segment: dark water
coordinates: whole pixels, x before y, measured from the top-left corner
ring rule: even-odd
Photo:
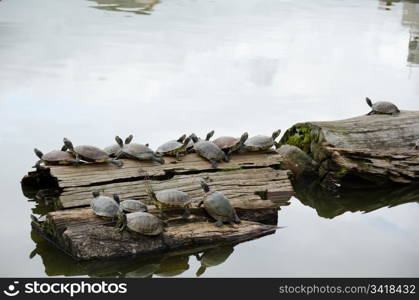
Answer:
[[[133,133],[138,141],[149,142],[153,147],[184,132],[194,131],[201,136],[212,128],[219,135],[238,135],[246,129],[250,134],[270,133],[277,128],[285,129],[299,121],[340,119],[369,112],[363,98],[393,100],[403,109],[419,110],[419,48],[416,42],[419,32],[419,3],[412,1],[345,1],[239,0],[223,1],[163,0],[159,1],[127,0],[43,0],[2,0],[0,4],[0,119],[2,208],[0,212],[1,276],[167,276],[195,276],[198,271],[207,276],[419,276],[419,210],[417,190],[383,190],[342,195],[333,199],[316,190],[301,191],[279,214],[279,225],[284,226],[273,235],[225,249],[214,249],[199,261],[196,256],[158,257],[148,260],[89,263],[76,263],[31,232],[29,216],[32,208],[41,209],[23,196],[19,181],[34,163],[33,146],[45,151],[59,147],[62,136],[69,136],[75,143],[108,146],[115,134],[126,135]],[[200,265],[209,263],[205,271]]]

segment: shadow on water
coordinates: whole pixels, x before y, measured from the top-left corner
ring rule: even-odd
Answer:
[[[153,11],[153,7],[161,1],[158,0],[87,0],[90,1],[95,2],[99,5],[91,6],[91,7],[103,10],[110,11],[128,12],[132,13],[149,15]]]
[[[333,194],[324,190],[317,184],[313,184],[305,187],[296,187],[296,193],[295,197],[300,200],[303,204],[314,208],[319,216],[325,218],[333,218],[347,212],[359,212],[368,213],[384,207],[392,207],[403,204],[413,202],[419,203],[419,185],[411,186],[400,188],[381,188],[366,190],[347,190],[337,194]]]
[[[202,275],[208,267],[213,267],[224,263],[234,251],[233,246],[224,246],[212,248],[191,250],[189,253],[174,255],[166,255],[147,257],[147,259],[126,259],[80,262],[74,261],[72,258],[53,246],[40,235],[36,231],[32,230],[31,237],[35,244],[35,248],[28,256],[33,259],[37,254],[41,257],[45,270],[45,274],[49,276],[74,276],[107,277],[130,278],[128,277],[143,278],[150,278],[154,276],[165,277],[173,277],[178,276],[190,269],[189,261],[191,256],[195,257],[200,261],[201,265],[196,272],[196,276]]]

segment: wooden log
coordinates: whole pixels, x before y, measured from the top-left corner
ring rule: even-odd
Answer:
[[[294,145],[306,152],[319,164],[319,176],[322,184],[329,188],[350,187],[363,187],[372,185],[407,184],[419,181],[419,152],[413,149],[412,144],[419,139],[419,111],[403,111],[396,116],[386,115],[380,115],[362,116],[343,120],[327,122],[314,122],[298,123],[286,131],[280,143]]]
[[[275,232],[277,226],[262,224],[257,222],[243,221],[239,224],[217,227],[208,221],[205,217],[193,214],[189,219],[175,218],[169,220],[169,224],[164,233],[155,237],[144,236],[139,234],[125,231],[121,234],[114,227],[115,222],[97,217],[90,208],[80,208],[78,209],[63,210],[49,213],[45,221],[41,223],[33,223],[34,227],[60,248],[77,260],[107,259],[120,257],[141,256],[171,251],[176,251],[203,246],[226,244],[233,244],[257,238]]]

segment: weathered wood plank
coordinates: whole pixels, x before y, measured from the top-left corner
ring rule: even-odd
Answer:
[[[379,115],[361,116],[344,120],[328,122],[313,122],[299,123],[288,129],[281,140],[281,144],[290,144],[298,147],[310,155],[319,165],[319,175],[322,183],[329,187],[337,187],[342,186],[353,187],[373,183],[378,185],[395,184],[408,184],[419,181],[418,162],[419,151],[413,150],[412,143],[419,139],[419,111],[402,111],[397,116],[385,115]]]
[[[130,232],[119,233],[114,227],[113,222],[99,218],[88,208],[82,208],[53,212],[49,213],[45,222],[38,228],[52,240],[62,249],[74,258],[78,260],[106,259],[120,257],[147,255],[190,248],[207,245],[229,243],[236,243],[252,239],[275,232],[277,226],[242,220],[241,224],[225,225],[218,227],[207,221],[206,216],[195,214],[198,209],[194,210],[192,215],[189,219],[177,218],[169,218],[169,225],[164,233],[156,237],[150,237]]]

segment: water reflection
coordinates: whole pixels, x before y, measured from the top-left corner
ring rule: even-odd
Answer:
[[[153,9],[154,6],[160,2],[159,0],[87,0],[92,1],[97,3],[99,5],[91,7],[103,10],[112,11],[129,12],[139,14],[144,14],[149,15]]]
[[[45,269],[45,273],[49,276],[81,276],[86,275],[92,277],[111,277],[126,278],[130,277],[141,278],[150,278],[154,276],[165,277],[171,277],[178,276],[190,269],[190,258],[194,257],[199,261],[201,265],[196,273],[196,277],[202,275],[208,267],[214,267],[220,265],[226,261],[234,251],[233,246],[223,246],[212,248],[191,250],[186,253],[176,255],[174,254],[169,254],[138,259],[123,259],[100,261],[77,262],[57,248],[52,245],[36,232],[33,229],[30,235],[36,246],[28,255],[31,259],[38,255],[41,257]]]
[[[411,2],[407,2],[403,3],[403,9],[402,24],[410,27],[410,35],[408,47],[408,54],[407,61],[411,64],[419,64],[419,48],[418,44],[419,36],[419,1],[415,1],[416,3]]]
[[[323,190],[316,184],[312,184],[311,186],[297,187],[296,192],[296,196],[303,204],[314,208],[319,216],[330,219],[345,213],[346,212],[361,212],[368,213],[384,207],[393,207],[401,204],[413,202],[419,202],[419,186],[410,186],[402,188],[380,188],[368,190],[350,190],[344,191],[339,194],[332,194]]]

